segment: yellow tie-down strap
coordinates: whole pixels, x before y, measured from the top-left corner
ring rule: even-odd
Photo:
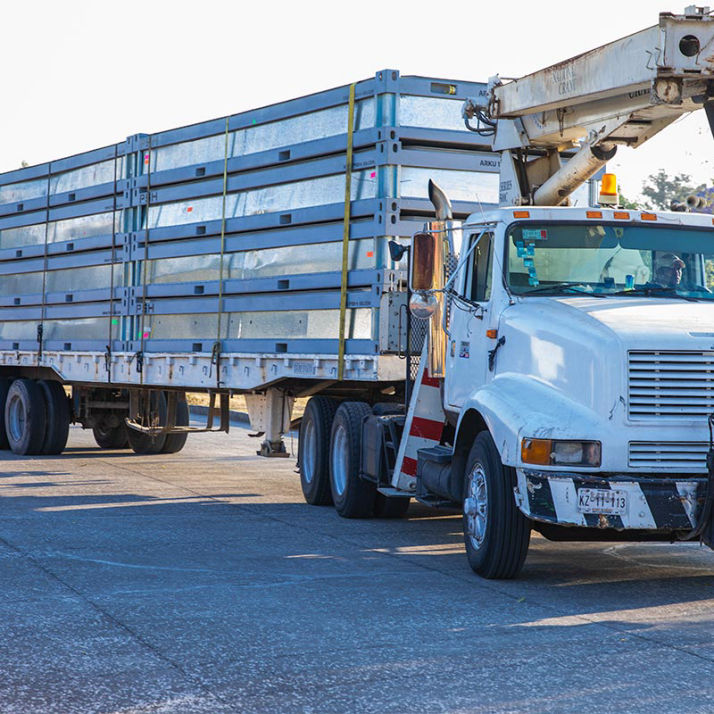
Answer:
[[[345,331],[347,299],[348,264],[350,226],[351,190],[353,145],[354,123],[355,86],[354,82],[349,88],[348,119],[345,184],[344,214],[343,229],[340,303],[339,326],[338,369],[338,380],[342,380],[344,373]]]

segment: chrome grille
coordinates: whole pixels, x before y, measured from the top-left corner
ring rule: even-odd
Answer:
[[[633,351],[629,353],[628,374],[628,413],[631,418],[665,417],[670,418],[689,418],[704,417],[714,411],[714,351],[649,352]]]
[[[629,442],[629,467],[656,468],[666,467],[673,472],[706,472],[706,456],[709,445],[705,442]]]

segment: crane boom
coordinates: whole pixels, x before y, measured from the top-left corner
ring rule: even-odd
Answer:
[[[614,155],[618,145],[637,147],[683,115],[703,107],[714,133],[714,21],[707,8],[693,6],[686,9],[684,14],[661,13],[657,25],[505,84],[496,76],[490,81],[487,105],[469,99],[463,109],[467,124],[475,116],[492,129],[492,148],[502,154],[500,196],[500,205],[566,205],[569,194],[595,173]],[[560,162],[563,151],[571,152],[567,163]]]

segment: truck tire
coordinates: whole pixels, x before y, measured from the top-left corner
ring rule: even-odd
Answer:
[[[9,389],[5,406],[5,413],[6,431],[10,448],[15,454],[22,455],[40,454],[45,438],[47,419],[47,410],[44,396],[39,386],[35,381],[23,378],[14,380]]]
[[[515,482],[515,469],[503,466],[498,451],[490,434],[485,431],[478,434],[468,456],[464,479],[464,497],[463,520],[465,545],[469,563],[474,572],[487,579],[507,579],[515,577],[520,571],[525,560],[530,538],[530,522],[517,507],[513,493]]]
[[[183,449],[187,441],[188,433],[175,433],[173,434],[167,434],[165,443],[162,449],[162,453],[177,453]],[[177,401],[176,408],[176,426],[189,426],[189,408],[184,396],[183,398]]]
[[[333,502],[339,515],[346,518],[365,518],[373,515],[376,485],[360,478],[359,473],[363,419],[371,413],[370,407],[364,402],[343,402],[337,410],[331,430],[330,449],[330,483]]]
[[[128,433],[128,429],[123,421],[113,427],[105,421],[101,421],[92,428],[95,441],[100,448],[105,449],[124,449],[129,447]]]
[[[332,505],[329,468],[331,430],[338,404],[336,400],[323,396],[315,396],[309,400],[301,422],[298,446],[300,482],[305,501],[311,505]]]
[[[10,449],[5,426],[5,406],[9,389],[11,384],[11,380],[6,378],[0,378],[0,450],[5,450]]]
[[[402,518],[406,515],[411,501],[410,497],[386,496],[378,492],[375,494],[374,511],[375,516],[382,518],[392,518],[390,519]]]
[[[167,434],[161,433],[154,435],[147,434],[128,427],[127,432],[130,447],[137,454],[147,455],[160,453],[163,449],[165,445]],[[163,392],[156,391],[151,393],[151,413],[158,417],[158,425],[166,424],[166,399]]]
[[[46,405],[47,421],[44,442],[41,449],[42,454],[52,455],[61,454],[67,444],[71,415],[66,393],[61,383],[53,380],[40,380],[38,384],[43,394]]]

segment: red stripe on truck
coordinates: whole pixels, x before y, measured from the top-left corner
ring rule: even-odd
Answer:
[[[443,423],[438,421],[416,416],[414,415],[409,435],[420,437],[434,441],[439,442],[443,431]]]
[[[401,472],[410,476],[416,476],[417,470],[417,460],[404,456],[402,467]]]
[[[422,385],[426,386],[439,388],[441,383],[441,379],[429,377],[427,371],[425,370],[422,377]]]

